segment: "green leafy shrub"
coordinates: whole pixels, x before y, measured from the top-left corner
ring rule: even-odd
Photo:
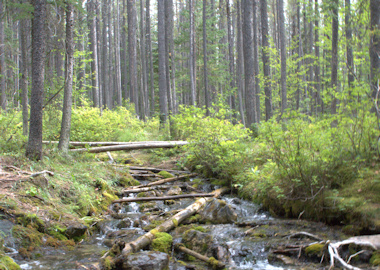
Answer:
[[[229,179],[241,169],[247,161],[244,157],[247,157],[246,152],[249,151],[249,139],[250,131],[240,124],[233,125],[229,119],[230,112],[222,107],[210,111],[211,116],[206,116],[206,110],[192,107],[181,107],[180,113],[173,118],[174,131],[177,139],[185,139],[192,142],[185,147],[187,154],[182,162],[187,166],[201,173],[207,177],[217,177],[221,179]]]
[[[5,113],[3,111],[0,115],[0,150],[4,153],[18,153],[25,143],[26,141],[26,137],[22,135],[22,131],[23,127],[22,124],[22,113],[19,111],[13,110]]]

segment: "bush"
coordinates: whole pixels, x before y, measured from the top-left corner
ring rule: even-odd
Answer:
[[[201,173],[207,177],[216,177],[220,179],[230,180],[232,176],[238,173],[248,161],[244,158],[249,150],[249,140],[250,131],[241,124],[233,125],[229,119],[230,112],[221,107],[216,110],[211,110],[211,116],[207,116],[204,109],[189,107],[182,107],[179,114],[173,118],[174,131],[177,139],[186,139],[192,143],[185,147],[188,153],[182,162],[187,166]]]

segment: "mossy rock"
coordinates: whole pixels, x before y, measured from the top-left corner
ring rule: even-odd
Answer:
[[[151,223],[143,228],[144,230],[149,231],[155,228],[160,225],[165,221],[163,220],[152,220]]]
[[[174,177],[174,175],[166,171],[161,171],[157,174],[163,177],[165,179]]]
[[[323,251],[325,246],[324,244],[316,243],[318,244],[313,244],[305,248],[305,254],[310,257],[316,257],[314,256],[321,257],[323,255]]]
[[[45,223],[35,214],[27,214],[21,213],[23,214],[19,214],[19,216],[17,219],[17,223],[25,227],[29,226],[30,227],[37,229],[38,231],[43,233],[45,230]]]
[[[5,255],[0,253],[0,270],[17,270],[21,269],[19,265],[13,261],[13,259],[8,256]]]
[[[59,240],[67,240],[67,237],[65,235],[67,229],[64,227],[59,226],[61,225],[54,225],[46,230],[47,234],[48,234]]]
[[[153,250],[162,252],[169,253],[171,250],[171,248],[173,240],[172,236],[170,234],[163,232],[158,232],[153,235],[155,235],[155,239],[153,240],[151,245]]]
[[[36,229],[28,227],[24,227],[19,225],[15,225],[12,229],[12,236],[16,238],[17,238],[20,243],[21,246],[26,248],[33,247],[37,247],[43,244],[42,243],[43,234],[37,231]]]
[[[375,251],[372,255],[372,256],[370,260],[370,264],[376,266],[380,266],[380,251]]]

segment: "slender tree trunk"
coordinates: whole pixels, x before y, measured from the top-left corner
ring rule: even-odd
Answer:
[[[110,104],[109,81],[110,77],[108,61],[109,56],[108,53],[108,40],[107,36],[108,30],[108,6],[109,8],[108,0],[103,0],[102,4],[102,18],[103,22],[102,45],[102,82],[103,106],[109,108]]]
[[[195,78],[195,65],[194,67],[195,62],[194,39],[194,15],[193,4],[193,0],[188,0],[189,2],[189,6],[190,26],[190,43],[189,41],[190,47],[189,63],[190,71],[190,99],[191,105],[195,106],[196,104],[196,99]]]
[[[92,92],[94,105],[95,107],[99,107],[100,106],[99,99],[99,85],[98,74],[99,76],[98,67],[98,57],[97,44],[96,21],[96,16],[95,14],[96,4],[94,0],[90,0],[87,4],[88,12],[88,21],[89,33],[89,37],[91,56],[91,74]]]
[[[352,37],[351,16],[351,1],[349,0],[345,0],[345,22],[346,30],[345,28],[346,40],[346,53],[347,57],[348,77],[349,97],[350,99],[351,95],[351,89],[353,86],[354,78],[353,69],[354,67],[352,43]]]
[[[137,66],[136,43],[136,13],[135,0],[127,0],[128,27],[128,43],[129,65],[130,91],[131,102],[135,104],[135,109],[137,114],[140,114],[138,105],[137,86]]]
[[[74,63],[74,9],[72,3],[68,2],[66,8],[66,49],[65,72],[64,97],[60,137],[58,148],[62,151],[67,152],[69,147],[70,134],[71,124],[72,100],[73,71]]]
[[[245,117],[244,102],[243,104],[244,88],[243,78],[244,70],[243,52],[242,37],[242,29],[241,8],[241,2],[242,1],[238,0],[236,1],[237,19],[237,55],[238,53],[237,60],[237,74],[236,74],[238,85],[239,110],[241,117],[242,123],[245,127],[246,126]]]
[[[251,0],[242,0],[243,16],[243,40],[244,64],[245,84],[246,98],[245,96],[246,112],[247,116],[246,121],[247,127],[251,127],[253,123],[257,123],[256,114],[256,98],[254,78],[254,73],[253,50],[253,6]]]
[[[155,101],[154,80],[153,60],[152,49],[151,35],[150,8],[150,0],[146,0],[146,33],[147,41],[146,39],[147,46],[148,56],[150,72],[149,71],[150,77],[150,114],[154,114],[155,108]]]
[[[375,100],[379,91],[380,69],[380,0],[370,0],[370,10],[371,14],[370,23],[371,32],[370,47],[371,72],[372,96]]]
[[[26,155],[29,159],[40,160],[42,156],[42,128],[43,106],[44,83],[46,48],[46,33],[45,29],[46,15],[46,0],[33,0],[32,4],[34,8],[34,16],[32,22],[32,63],[33,67],[32,72],[31,106],[30,117],[30,125],[28,143],[26,149]]]
[[[257,9],[257,4],[258,0],[253,0],[253,57],[255,85],[256,99],[256,119],[258,124],[260,121],[261,116],[260,101],[260,88],[259,73],[260,72],[259,65],[259,61],[258,50],[259,46],[258,31]]]
[[[55,58],[56,64],[56,68],[57,76],[62,79],[64,75],[64,56],[63,58],[64,50],[64,9],[62,6],[58,6],[57,18],[58,22],[57,28],[56,49],[56,60]]]
[[[117,0],[117,7],[115,13],[115,24],[114,28],[115,44],[115,77],[116,85],[115,89],[116,95],[116,101],[118,106],[122,106],[122,93],[121,72],[121,65],[120,44],[120,11],[119,0]]]
[[[268,35],[269,33],[268,28],[267,5],[267,0],[260,0],[261,21],[262,41],[262,58],[264,74],[264,82],[265,100],[265,104],[266,120],[268,120],[273,116],[272,107],[272,92],[270,82],[270,74],[269,51],[268,53],[269,46]]]
[[[148,63],[146,54],[146,52],[147,54],[145,36],[146,38],[146,32],[145,32],[147,28],[144,24],[146,21],[144,17],[144,1],[140,0],[140,37],[141,57],[142,87],[142,91],[141,91],[144,96],[145,103],[144,110],[144,115],[149,116],[149,99],[148,82],[148,78],[147,63]]]
[[[166,80],[168,105],[169,121],[170,121],[171,116],[173,108],[172,99],[172,87],[171,82],[170,65],[170,61],[169,57],[170,53],[170,41],[169,41],[172,36],[173,28],[173,1],[171,0],[166,0],[165,3],[165,51],[166,51],[165,55],[166,55],[165,59],[166,63],[165,62],[166,70]]]
[[[231,17],[230,4],[229,0],[227,0],[226,4],[227,16],[227,33],[229,57],[229,63],[230,85],[230,91],[231,93],[230,98],[231,108],[233,112],[233,118],[231,122],[236,123],[237,119],[236,112],[235,88],[236,83],[235,78],[235,65],[234,46],[232,28],[232,21],[231,23],[232,18]]]
[[[205,97],[206,115],[209,116],[210,100],[209,96],[208,81],[207,61],[207,26],[207,19],[206,15],[207,9],[207,0],[203,0],[203,11],[202,15],[203,25],[203,46],[204,74],[204,85]]]
[[[160,116],[160,122],[162,126],[166,124],[168,114],[167,93],[167,89],[166,66],[166,57],[165,52],[166,54],[165,31],[165,0],[158,0],[158,43],[159,77],[159,94]]]
[[[337,92],[338,80],[338,37],[339,25],[338,10],[339,4],[338,0],[334,0],[333,2],[332,19],[332,49],[331,70],[331,85],[332,89],[333,97],[331,105],[331,112],[332,114],[336,114],[337,110],[337,106],[338,100],[336,96],[335,92]]]
[[[28,133],[28,123],[29,125],[28,118],[29,118],[28,111],[28,64],[27,41],[27,34],[29,29],[28,24],[28,20],[26,19],[21,19],[20,22],[20,36],[21,58],[21,63],[22,61],[21,70],[21,82],[20,84],[22,92],[22,106],[23,128],[23,134],[25,137]]]
[[[286,79],[287,75],[286,66],[286,47],[285,26],[284,9],[284,5],[283,0],[277,0],[278,2],[278,11],[277,9],[279,20],[278,19],[279,29],[279,38],[280,48],[281,70],[281,79],[280,83],[281,87],[281,113],[283,114],[287,108],[287,90]]]
[[[128,61],[127,52],[128,54],[127,43],[127,32],[126,27],[127,23],[126,14],[126,5],[125,1],[127,0],[122,0],[123,6],[122,12],[123,16],[122,25],[123,25],[122,29],[121,38],[121,49],[122,47],[121,60],[122,64],[121,65],[121,69],[122,77],[121,75],[122,81],[122,94],[126,100],[130,100],[130,95],[128,89],[128,76],[129,78],[128,71],[128,66],[127,68]]]
[[[1,94],[0,99],[0,108],[5,111],[6,111],[7,106],[6,89],[6,74],[5,76],[6,69],[5,60],[5,56],[4,35],[5,37],[4,28],[4,22],[6,18],[3,5],[3,1],[0,1],[0,11],[1,15],[0,22],[0,70],[0,77],[1,75],[0,81],[0,85],[1,91],[0,89]]]
[[[314,44],[315,48],[315,73],[316,93],[316,110],[317,114],[321,113],[322,104],[321,93],[320,69],[320,57],[319,36],[319,20],[320,18],[319,13],[319,9],[318,0],[315,0],[315,23],[314,21],[315,27],[315,32],[314,36],[315,40]]]
[[[97,70],[98,68],[98,76],[99,96],[99,107],[101,112],[103,109],[104,104],[104,100],[103,96],[104,90],[103,85],[104,87],[103,74],[104,73],[103,66],[103,54],[102,41],[101,43],[102,37],[102,33],[100,25],[101,16],[100,11],[101,0],[93,0],[95,5],[96,17],[96,37],[97,45],[96,43],[97,48],[98,64]]]

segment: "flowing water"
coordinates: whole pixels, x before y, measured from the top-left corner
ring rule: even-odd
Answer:
[[[246,234],[249,227],[232,224],[210,225],[203,225],[212,236],[215,243],[225,247],[228,252],[228,269],[252,269],[261,270],[301,269],[301,266],[297,267],[293,266],[289,267],[279,264],[267,262],[269,249],[278,243],[278,240],[283,241],[283,237],[278,236],[293,231],[307,230],[309,225],[303,223],[299,224],[295,221],[283,221],[273,218],[267,213],[260,211],[260,207],[256,204],[229,196],[222,197],[238,214],[238,224],[247,223],[255,223],[268,224],[253,237]],[[99,232],[80,244],[72,252],[60,249],[44,248],[38,251],[40,256],[35,260],[23,260],[17,253],[10,234],[12,223],[0,219],[0,227],[5,237],[6,245],[10,248],[9,256],[13,257],[22,269],[39,269],[62,270],[77,269],[81,265],[87,265],[98,261],[104,251],[109,249],[116,237],[126,242],[134,240],[145,232],[142,228],[150,223],[145,212],[141,212],[138,203],[129,203],[119,210],[117,214],[97,224]],[[171,205],[167,205],[161,201],[155,203],[152,207],[164,214],[174,210],[182,209],[193,203],[194,199],[182,199]],[[309,228],[313,234],[316,228],[328,235],[332,230],[319,224],[314,228]],[[177,263],[171,262],[170,269],[186,269]],[[210,191],[213,187],[209,185],[204,187],[205,191]],[[177,242],[182,239],[178,238],[173,240]]]

